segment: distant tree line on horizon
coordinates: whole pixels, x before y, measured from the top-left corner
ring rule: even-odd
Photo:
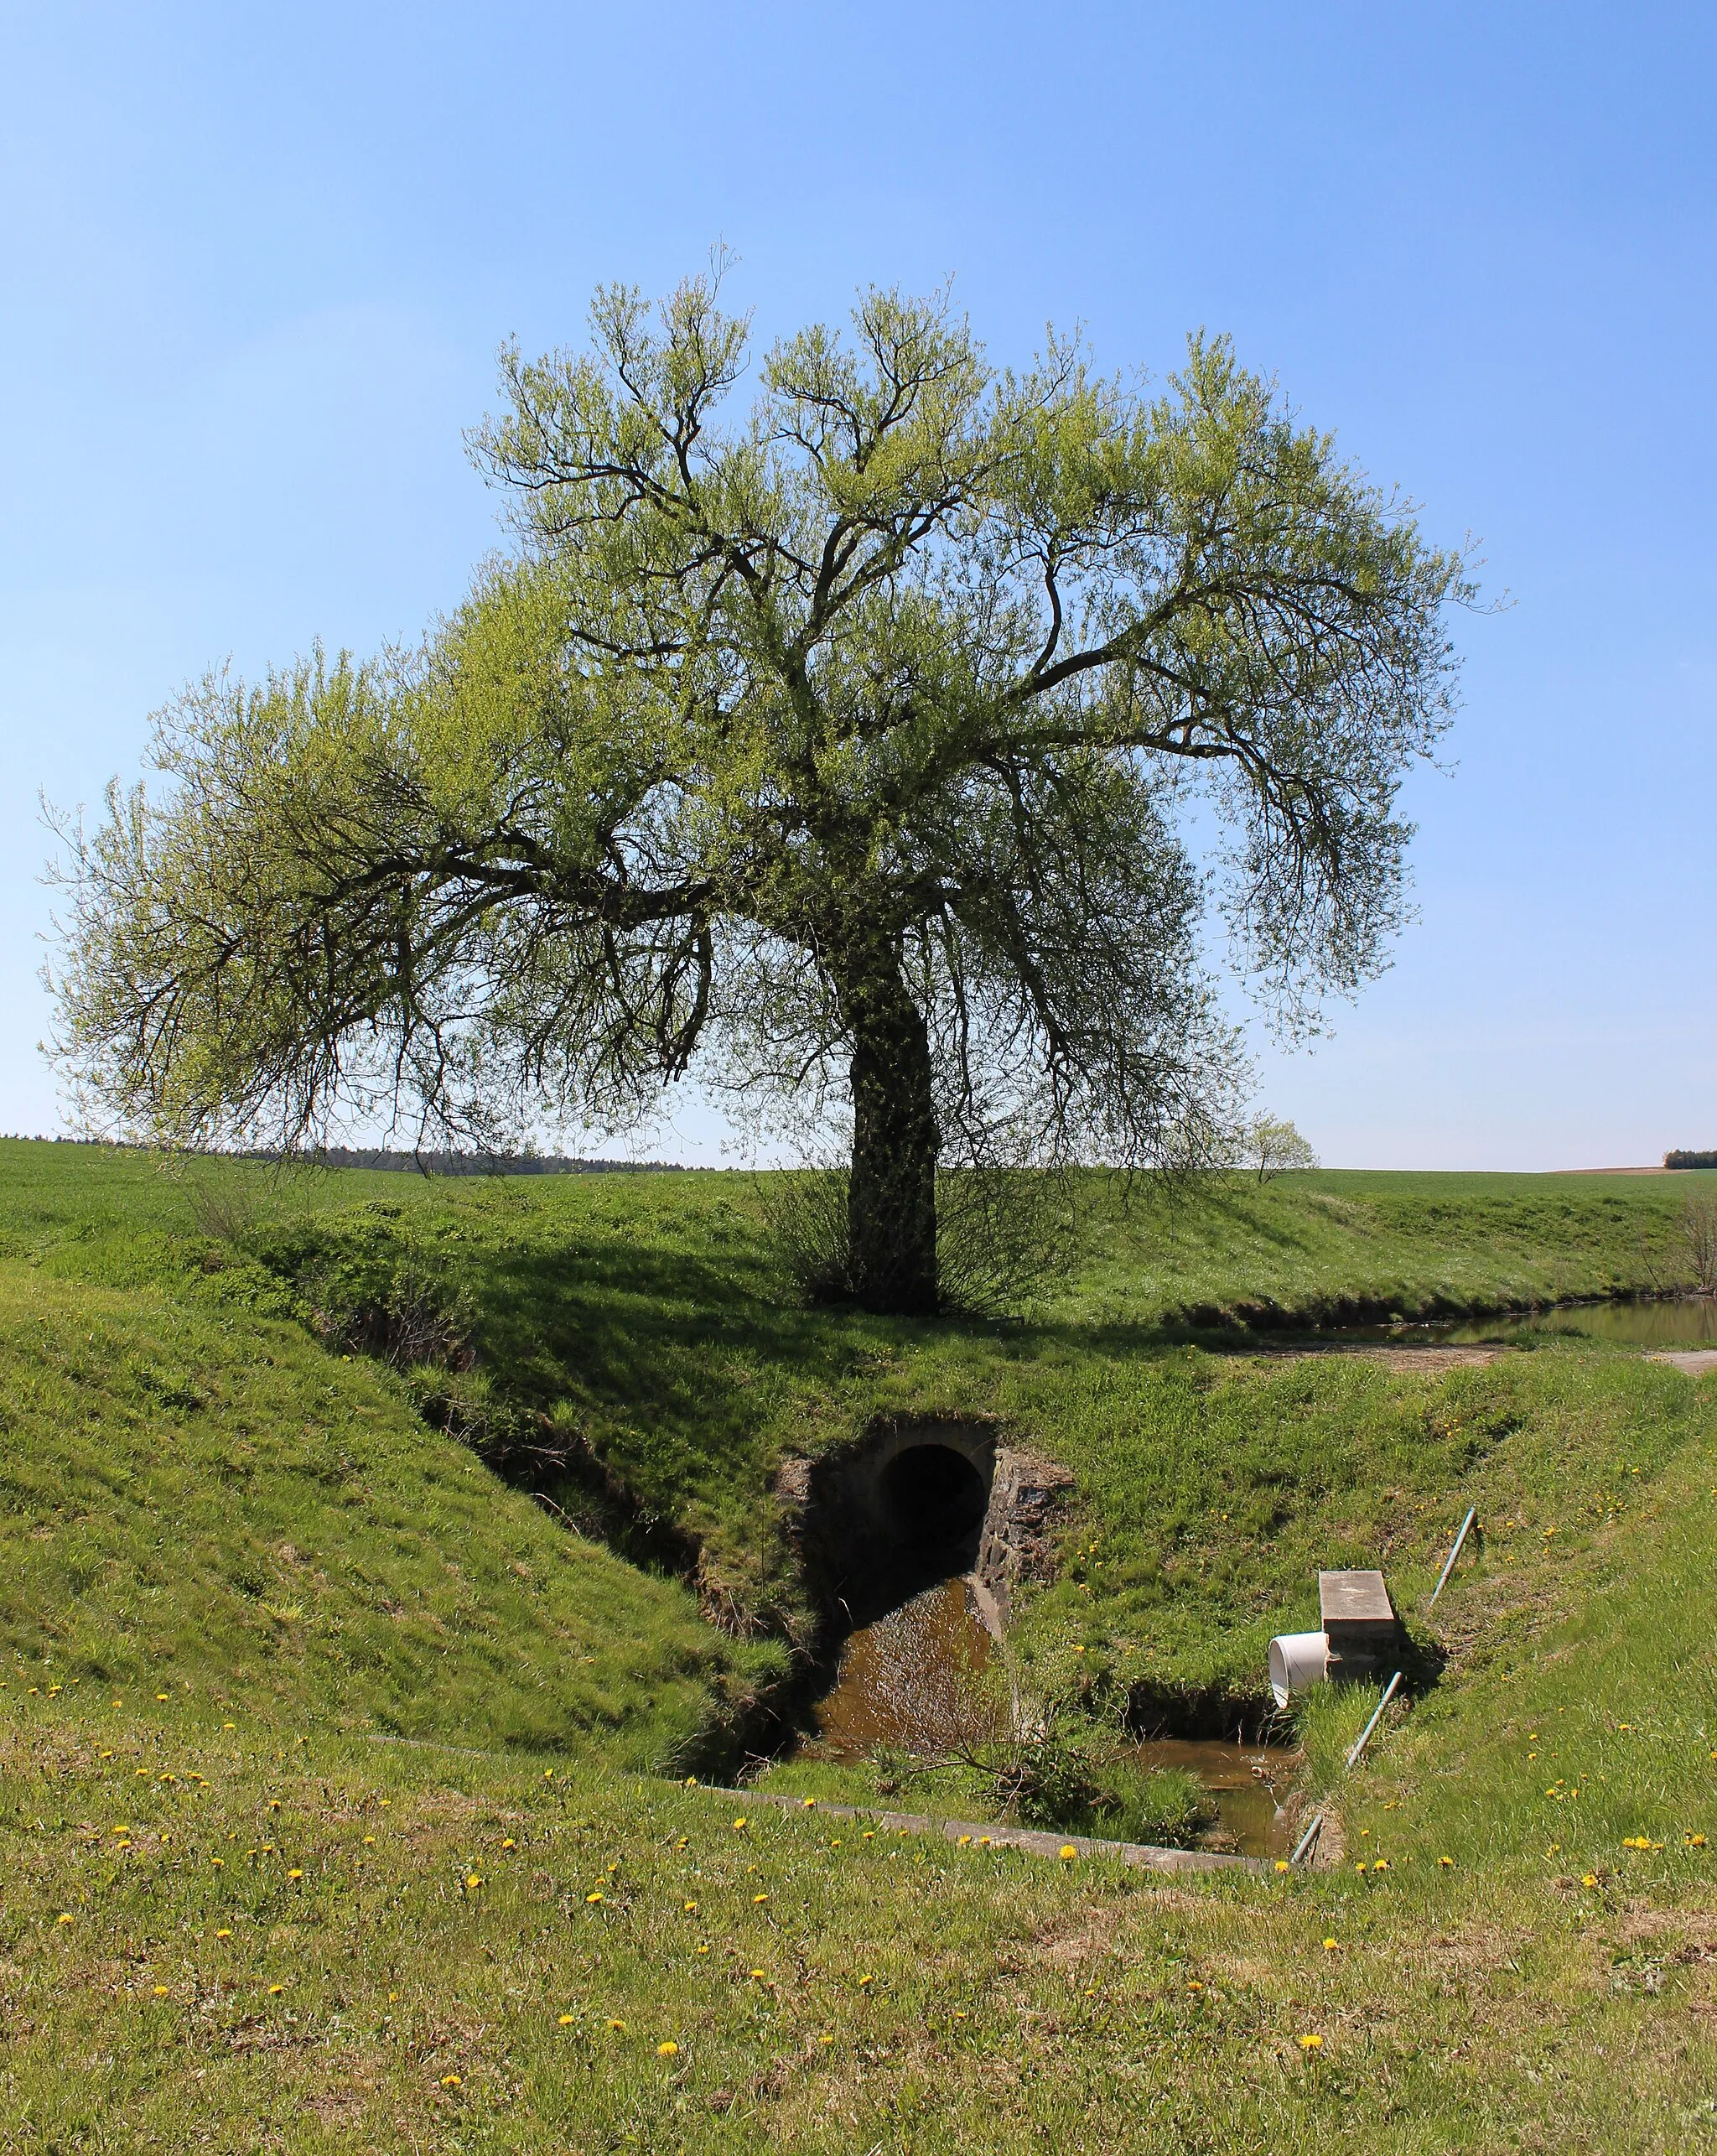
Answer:
[[[1695,1150],[1676,1149],[1664,1154],[1663,1165],[1666,1170],[1717,1168],[1717,1149]]]

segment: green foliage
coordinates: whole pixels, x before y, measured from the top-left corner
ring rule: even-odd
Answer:
[[[257,1135],[288,1149],[382,1113],[486,1142],[539,1123],[635,1124],[693,1064],[748,1095],[851,1110],[848,1288],[866,1307],[916,1314],[937,1307],[934,1169],[1054,1158],[1159,1166],[1216,1159],[1236,1109],[1239,1052],[1201,969],[1194,797],[1232,833],[1226,901],[1233,948],[1291,1019],[1375,974],[1401,915],[1408,826],[1393,813],[1397,786],[1447,723],[1455,668],[1444,609],[1472,595],[1461,559],[1428,547],[1401,501],[1374,489],[1218,340],[1196,337],[1162,394],[1149,399],[1056,338],[1024,374],[997,373],[946,299],[870,292],[845,337],[814,325],[765,355],[750,418],[724,429],[719,409],[746,369],[746,325],[720,309],[720,266],[651,310],[630,289],[598,294],[587,352],[503,359],[504,410],[473,437],[478,460],[511,494],[521,542],[416,654],[367,664],[320,653],[254,684],[210,676],[159,717],[152,755],[158,789],[111,790],[99,829],[67,828],[60,1049],[96,1120],[184,1144]]]

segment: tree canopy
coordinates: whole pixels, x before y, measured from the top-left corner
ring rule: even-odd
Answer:
[[[935,1307],[937,1161],[1087,1157],[1138,1166],[1201,1157],[1223,1125],[1236,1061],[1202,953],[1201,922],[1213,888],[1236,963],[1290,1025],[1378,971],[1403,914],[1407,825],[1395,812],[1399,780],[1447,724],[1455,667],[1445,609],[1471,592],[1461,558],[1427,545],[1408,506],[1372,486],[1219,340],[1198,337],[1160,392],[1096,372],[1079,344],[1055,339],[1029,371],[993,369],[947,299],[870,292],[844,335],[812,326],[760,359],[748,413],[721,422],[750,366],[748,324],[723,309],[718,267],[653,308],[627,288],[598,294],[587,349],[533,361],[505,351],[501,411],[471,436],[473,455],[506,497],[517,544],[480,568],[467,601],[412,652],[303,661],[256,684],[211,675],[157,719],[154,789],[110,787],[105,821],[71,837],[60,1045],[96,1114],[174,1141],[317,1142],[342,1120],[387,1115],[491,1144],[542,1122],[620,1127],[658,1111],[664,1086],[691,1073],[785,1101],[811,1097],[850,1117],[849,1290],[879,1310]]]

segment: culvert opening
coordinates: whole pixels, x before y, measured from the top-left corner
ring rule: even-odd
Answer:
[[[948,1446],[928,1442],[900,1452],[885,1466],[879,1479],[878,1494],[888,1530],[902,1547],[933,1563],[939,1558],[948,1570],[968,1570],[976,1556],[975,1538],[982,1529],[989,1495],[988,1484],[968,1457]]]

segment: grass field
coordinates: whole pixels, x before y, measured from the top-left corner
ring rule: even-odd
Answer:
[[[1014,1326],[910,1326],[786,1306],[743,1179],[667,1176],[459,1187],[350,1174],[279,1187],[240,1166],[167,1178],[142,1156],[8,1145],[0,1163],[0,2150],[219,2149],[1320,2149],[1347,2139],[1388,2150],[1717,2148],[1716,1382],[1564,1343],[1428,1376],[1355,1358],[1210,1352],[1176,1335],[1186,1312],[1482,1307],[1667,1281],[1674,1208],[1699,1179],[1310,1177],[1087,1213],[1082,1255],[1058,1295]],[[1319,1562],[1382,1561],[1403,1609],[1419,1608],[1453,1525],[1476,1501],[1484,1531],[1435,1613],[1443,1680],[1390,1720],[1356,1775],[1339,1769],[1366,1695],[1316,1695],[1303,1733],[1341,1863],[1307,1876],[1172,1883],[759,1814],[643,1776],[771,1677],[804,1618],[768,1489],[781,1454],[841,1441],[880,1413],[992,1414],[1071,1467],[1079,1496],[1061,1577],[1024,1611],[1019,1643],[1046,1689],[1186,1701],[1254,1687],[1268,1632],[1307,1618]],[[530,1445],[572,1458],[557,1490],[589,1530],[581,1538],[480,1457]],[[342,1327],[388,1316],[419,1325],[433,1352],[402,1369],[339,1348]],[[767,1634],[744,1645],[698,1620],[698,1598]]]

